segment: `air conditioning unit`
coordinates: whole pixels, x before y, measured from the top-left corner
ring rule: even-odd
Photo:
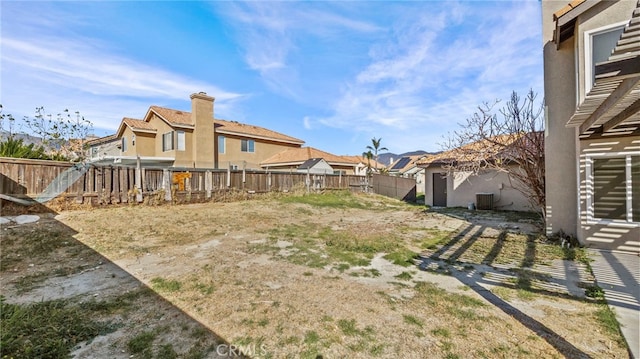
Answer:
[[[492,210],[493,208],[493,193],[476,193],[476,208],[479,210]]]

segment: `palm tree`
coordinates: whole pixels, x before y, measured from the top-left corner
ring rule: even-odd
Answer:
[[[381,139],[383,138],[381,138],[375,139],[377,138],[372,138],[372,146],[368,146],[366,147],[369,151],[369,152],[373,151],[374,158],[376,162],[376,169],[377,171],[378,157],[378,152],[383,151],[387,151],[389,150],[385,147],[380,147]]]
[[[362,157],[367,160],[367,175],[370,175],[371,173],[371,164],[370,162],[374,155],[373,154],[371,150],[366,151],[368,152],[363,152]]]

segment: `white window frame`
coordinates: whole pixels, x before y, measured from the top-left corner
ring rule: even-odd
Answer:
[[[176,149],[179,151],[186,151],[186,136],[185,131],[179,130],[177,131],[176,132],[177,144]]]
[[[248,153],[255,153],[255,141],[252,139],[242,139],[241,142],[241,152]],[[246,141],[246,151],[242,149],[242,144],[245,143]]]
[[[593,86],[592,79],[593,75],[592,70],[596,64],[592,64],[593,54],[592,48],[593,40],[593,36],[601,34],[607,32],[612,31],[618,28],[623,27],[627,25],[628,21],[620,22],[604,26],[596,29],[590,30],[584,32],[584,97],[586,98],[587,95],[591,90]]]
[[[588,224],[613,225],[636,228],[640,228],[640,222],[634,222],[632,215],[632,190],[633,186],[632,182],[631,163],[631,157],[638,157],[638,152],[616,152],[618,153],[600,154],[594,154],[585,157],[586,190],[586,215]],[[595,159],[607,159],[609,158],[625,158],[625,178],[626,200],[626,220],[621,220],[607,219],[594,217],[595,208],[593,198],[595,195],[594,190],[594,168],[593,164]]]
[[[224,154],[225,152],[226,141],[226,137],[221,135],[219,135],[218,138],[218,151],[220,154]]]
[[[163,133],[162,136],[162,148],[163,152],[166,152],[171,151],[175,149],[174,139],[173,135],[174,131],[168,131],[170,132]],[[166,141],[164,137],[168,135],[170,135],[170,141]],[[166,145],[169,144],[169,146]]]

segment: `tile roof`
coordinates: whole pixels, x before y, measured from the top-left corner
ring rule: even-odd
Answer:
[[[110,135],[98,138],[92,139],[88,141],[87,140],[87,145],[97,145],[108,142],[117,140],[119,138],[115,135],[117,134],[113,134],[111,135]]]
[[[261,166],[269,166],[287,164],[301,164],[306,161],[313,158],[322,158],[331,165],[339,164],[346,165],[354,165],[354,163],[345,160],[344,156],[339,156],[310,147],[303,147],[299,148],[294,148],[280,152],[261,163]]]
[[[122,121],[125,124],[133,130],[137,130],[156,131],[156,128],[148,122],[142,120],[124,117]]]
[[[452,162],[471,162],[481,160],[487,160],[504,153],[505,147],[511,144],[523,136],[519,134],[511,134],[496,136],[491,139],[484,139],[433,155],[427,155],[424,159],[416,161],[416,165],[424,167],[433,164],[444,164]]]
[[[554,21],[561,17],[578,6],[586,1],[587,0],[575,0],[565,6],[558,11],[553,14],[554,18]]]
[[[366,158],[362,156],[352,156],[346,155],[348,156],[341,156],[345,161],[351,163],[356,164],[356,165],[361,163],[366,165],[368,163]],[[370,161],[372,167],[377,168],[385,168],[387,167],[383,164],[375,161],[376,160],[372,159]],[[376,165],[377,162],[377,166]]]
[[[294,143],[302,145],[304,141],[278,132],[261,127],[237,122],[238,121],[230,121],[219,119],[213,119],[216,132],[232,134],[263,139]],[[194,126],[192,119],[191,112],[182,111],[165,108],[157,106],[151,106],[150,109],[171,124],[179,126]]]
[[[179,125],[194,126],[194,123],[192,122],[191,113],[157,106],[151,106],[150,109],[151,110],[171,124],[175,125]]]
[[[254,125],[245,124],[234,121],[230,121],[219,119],[215,119],[214,124],[216,132],[240,135],[270,140],[274,140],[303,145],[304,141],[278,132]]]

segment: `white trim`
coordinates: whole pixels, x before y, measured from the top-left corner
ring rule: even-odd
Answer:
[[[637,151],[622,151],[621,152],[599,153],[589,154],[585,155],[585,173],[586,219],[587,224],[594,225],[609,225],[617,227],[634,228],[640,228],[640,221],[636,222],[633,221],[632,203],[633,197],[632,191],[631,156],[639,156]],[[594,209],[593,198],[594,194],[593,163],[593,159],[605,159],[608,158],[625,158],[625,180],[626,220],[618,220],[594,218]]]
[[[591,78],[593,77],[592,68],[596,64],[592,64],[593,53],[592,52],[592,40],[593,36],[601,34],[607,32],[611,31],[617,28],[626,26],[630,21],[626,20],[624,21],[615,23],[591,30],[585,31],[584,34],[584,87],[584,99],[591,90],[593,86]]]

